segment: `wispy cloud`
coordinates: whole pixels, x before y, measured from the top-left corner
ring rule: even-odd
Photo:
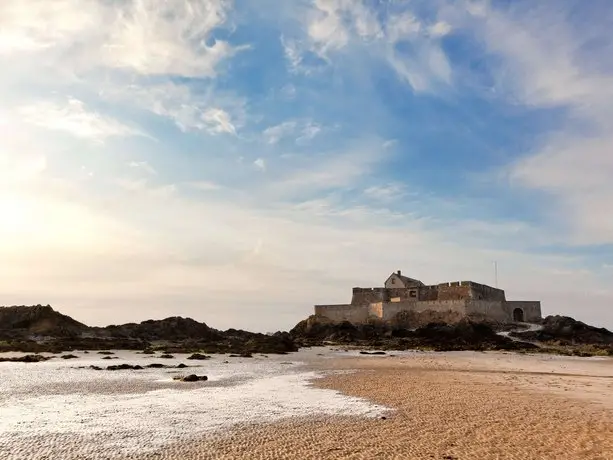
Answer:
[[[347,48],[356,47],[362,55],[370,58],[373,62],[382,61],[396,71],[399,77],[408,82],[415,91],[423,92],[432,91],[441,85],[450,85],[452,81],[452,69],[444,52],[441,47],[440,39],[452,31],[451,25],[443,21],[426,22],[420,19],[409,9],[375,9],[371,3],[361,0],[354,2],[347,2],[343,0],[314,1],[311,11],[305,17],[306,36],[294,39],[283,38],[283,43],[290,68],[294,71],[304,70],[308,73],[309,67],[304,65],[303,58],[306,53],[314,53],[325,61],[334,62],[333,54]]]
[[[51,130],[64,132],[79,138],[87,139],[98,142],[102,142],[106,139],[112,137],[120,137],[138,135],[144,135],[137,129],[129,127],[114,119],[92,111],[88,111],[82,101],[75,99],[69,99],[66,104],[62,104],[51,102],[40,102],[20,107],[16,112],[27,122]]]
[[[488,51],[501,57],[500,65],[492,69],[497,91],[504,98],[542,109],[563,109],[567,115],[563,125],[552,133],[545,133],[532,151],[513,162],[508,169],[510,178],[514,184],[544,191],[555,199],[552,205],[559,224],[568,229],[570,241],[581,244],[613,243],[613,219],[604,211],[613,199],[613,186],[609,178],[613,176],[613,158],[608,151],[613,139],[613,75],[611,68],[603,68],[599,63],[605,61],[610,48],[597,48],[589,44],[599,41],[608,42],[609,29],[601,27],[596,17],[589,25],[573,24],[563,8],[553,10],[542,6],[522,4],[514,8],[498,9],[482,4],[481,8],[459,13],[455,10],[445,12],[451,21],[455,20],[459,27],[470,27],[483,41]],[[586,14],[595,14],[593,10],[587,9]]]
[[[64,63],[84,70],[102,65],[112,68],[125,69],[144,75],[166,74],[213,77],[220,62],[238,50],[227,42],[213,37],[212,32],[226,22],[229,2],[222,0],[199,1],[193,0],[170,0],[156,5],[143,0],[115,3],[101,2],[94,0],[77,1],[73,0],[62,0],[50,3],[44,0],[32,0],[27,6],[15,1],[3,2],[0,11],[2,30],[0,37],[0,50],[7,54],[22,52],[51,52]]]
[[[275,144],[277,143],[285,138],[292,137],[294,141],[298,143],[305,142],[312,139],[322,131],[322,127],[318,124],[310,120],[291,120],[266,128],[262,133],[264,137],[269,144]]]

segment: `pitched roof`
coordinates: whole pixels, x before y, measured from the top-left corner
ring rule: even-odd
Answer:
[[[390,275],[386,281],[387,282],[391,277],[395,276],[401,280],[403,284],[407,287],[413,285],[418,285],[423,286],[424,284],[422,281],[408,277],[403,275],[399,272],[395,272]]]

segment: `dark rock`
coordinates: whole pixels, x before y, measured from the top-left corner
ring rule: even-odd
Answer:
[[[113,355],[116,353],[109,351],[98,351],[98,354],[105,355]]]
[[[146,366],[144,367],[151,368],[164,368],[169,367],[165,365],[160,363],[153,363]]]
[[[193,360],[204,360],[211,359],[211,357],[209,356],[198,353],[195,353],[190,356],[186,359]]]
[[[354,325],[348,322],[333,323],[328,319],[313,315],[297,324],[290,332],[296,342],[304,346],[322,345],[328,342],[366,346],[371,348],[398,349],[426,349],[438,351],[461,350],[509,350],[538,349],[537,345],[515,341],[509,338],[498,335],[490,326],[465,319],[455,324],[437,323],[431,323],[415,330],[393,328],[377,323],[358,325]]]
[[[173,359],[174,357],[173,355],[169,354],[163,354],[158,357],[160,358],[169,359]]]
[[[101,359],[106,360],[119,359],[118,357],[112,356],[105,356]]]
[[[536,331],[518,332],[510,333],[515,337],[525,340],[545,342],[557,341],[564,345],[585,344],[613,346],[613,332],[603,328],[597,328],[576,320],[569,316],[547,316],[542,323],[542,329]]]
[[[117,365],[107,366],[106,369],[107,370],[113,371],[118,370],[142,370],[143,368],[142,366],[138,365],[122,364]]]
[[[19,337],[25,337],[34,334],[43,336],[64,337],[74,337],[78,336],[83,332],[87,331],[88,327],[70,317],[57,312],[50,306],[35,305],[37,306],[22,306],[0,307],[0,339],[8,336]]]
[[[188,366],[182,363],[180,363],[175,367],[178,368],[184,368],[188,367]]]
[[[62,355],[61,358],[64,359],[77,359],[78,357],[78,356],[70,354],[66,354],[68,355]]]
[[[95,370],[102,370],[102,368],[98,366],[92,365],[90,365],[89,368]]]
[[[100,334],[115,337],[126,337],[149,341],[158,340],[166,340],[181,341],[191,339],[206,341],[210,341],[223,340],[223,334],[216,330],[211,328],[205,324],[194,320],[190,318],[174,317],[171,317],[160,320],[150,320],[144,321],[138,324],[134,323],[130,323],[121,325],[113,325],[102,328],[91,328]]]
[[[164,354],[181,353],[245,353],[282,354],[297,351],[298,347],[291,335],[286,332],[277,332],[273,334],[262,334],[233,329],[222,332],[190,318],[176,317],[103,327],[89,327],[55,311],[49,306],[44,307],[39,305],[32,307],[14,307],[0,308],[0,351],[20,351],[26,353],[62,353],[74,350],[100,350],[110,354],[109,350],[139,350],[144,354],[154,354],[152,341],[166,341]],[[44,340],[31,340],[33,334],[46,337]]]
[[[209,380],[207,376],[200,376],[193,374],[192,374],[182,377],[176,377],[172,378],[175,380],[179,380],[183,382],[190,382],[205,381]]]
[[[358,353],[365,355],[386,355],[386,352],[382,351],[371,351],[373,352],[365,351],[361,351]]]
[[[32,363],[44,361],[51,359],[50,357],[46,357],[41,355],[25,355],[25,356],[10,358],[6,358],[0,357],[0,362],[17,362]]]

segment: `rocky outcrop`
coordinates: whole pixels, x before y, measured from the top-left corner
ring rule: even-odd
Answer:
[[[170,317],[160,320],[149,320],[138,323],[129,323],[121,325],[113,325],[102,328],[90,328],[98,337],[128,338],[144,341],[173,340],[171,341],[196,340],[209,342],[223,340],[223,334],[203,323],[201,323],[190,318],[174,317]]]
[[[114,349],[141,350],[145,353],[154,353],[153,343],[168,356],[172,353],[235,353],[240,354],[261,353],[284,354],[298,349],[291,336],[286,331],[273,334],[263,334],[233,329],[221,331],[212,328],[205,324],[189,318],[176,317],[103,327],[89,327],[55,311],[50,307],[35,306],[33,307],[12,307],[0,308],[0,351],[19,351],[29,353],[51,352],[58,353],[76,350],[105,350]]]
[[[570,317],[557,315],[547,317],[543,320],[541,329],[536,331],[514,332],[510,334],[523,340],[546,342],[558,342],[566,345],[583,344],[596,345],[613,346],[613,332],[603,328],[597,328],[576,320]]]
[[[78,336],[89,329],[87,326],[71,318],[56,311],[50,306],[35,305],[37,306],[22,306],[0,307],[0,339],[4,340],[23,337],[33,335],[69,338]]]
[[[490,326],[464,319],[454,324],[438,323],[431,323],[426,326],[413,330],[398,328],[391,328],[381,324],[354,325],[348,322],[338,323],[333,323],[326,319],[321,321],[320,317],[314,316],[300,322],[290,332],[298,344],[306,345],[321,345],[328,342],[386,349],[427,349],[439,351],[458,350],[509,350],[532,349],[537,348],[535,345],[512,340],[497,334]]]

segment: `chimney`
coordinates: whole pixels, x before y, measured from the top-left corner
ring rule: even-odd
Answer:
[[[397,273],[398,276],[401,276],[401,270],[398,270]]]

